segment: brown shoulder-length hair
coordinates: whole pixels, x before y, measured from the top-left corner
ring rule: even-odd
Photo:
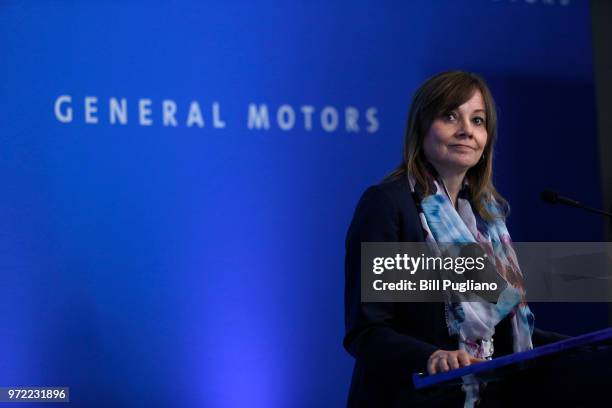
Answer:
[[[423,141],[434,120],[447,112],[455,109],[470,99],[477,89],[481,92],[485,106],[487,139],[482,158],[476,165],[469,169],[466,175],[472,199],[472,204],[481,217],[487,220],[491,220],[496,217],[487,209],[485,204],[493,199],[497,201],[504,217],[509,213],[509,206],[507,202],[497,191],[492,183],[493,163],[493,154],[497,133],[497,119],[495,103],[490,91],[484,79],[477,74],[454,70],[440,73],[426,80],[415,93],[413,97],[408,117],[404,141],[403,157],[400,165],[384,178],[388,180],[412,174],[423,193],[426,196],[434,193],[434,189],[432,171],[433,167],[424,154]]]

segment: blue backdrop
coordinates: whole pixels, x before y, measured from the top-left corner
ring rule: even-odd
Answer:
[[[70,385],[72,406],[141,406],[286,407],[343,406],[354,361],[342,350],[344,236],[360,193],[399,163],[406,114],[413,91],[425,78],[439,71],[458,68],[479,72],[488,80],[499,106],[500,135],[496,161],[496,183],[513,207],[509,228],[515,241],[601,241],[602,226],[598,217],[539,203],[538,192],[549,186],[598,207],[600,200],[589,6],[586,0],[355,1],[162,2],[130,1],[3,1],[0,5],[0,226],[0,355],[0,386]],[[560,316],[560,306],[534,305],[538,326],[576,333],[607,325],[605,307],[582,305],[579,320]]]

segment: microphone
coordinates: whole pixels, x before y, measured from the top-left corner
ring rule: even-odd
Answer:
[[[556,192],[548,189],[541,191],[541,196],[542,200],[548,203],[553,204],[557,204],[557,203],[571,206],[576,207],[580,207],[580,203],[577,201],[561,196]]]
[[[583,209],[587,211],[610,217],[612,218],[612,213],[608,212],[598,209],[586,206],[582,204],[578,201],[565,197],[561,196],[556,192],[548,189],[544,189],[540,195],[542,200],[550,204],[561,204]]]

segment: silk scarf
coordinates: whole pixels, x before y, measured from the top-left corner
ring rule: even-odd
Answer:
[[[494,351],[493,338],[496,324],[509,315],[511,323],[514,353],[534,348],[531,340],[534,324],[534,316],[526,303],[523,278],[501,208],[492,195],[484,204],[489,212],[495,216],[493,221],[486,221],[474,211],[470,202],[469,185],[465,181],[458,198],[457,209],[453,206],[440,179],[434,179],[435,193],[423,198],[413,178],[409,176],[410,187],[417,206],[426,242],[433,246],[438,244],[465,243],[476,243],[493,260],[496,271],[508,283],[495,302],[457,300],[456,293],[446,295],[446,322],[449,334],[458,338],[458,349],[463,349],[475,358],[491,359]],[[484,385],[471,375],[463,377],[463,389],[466,395],[465,408],[475,407],[479,399],[479,389]]]

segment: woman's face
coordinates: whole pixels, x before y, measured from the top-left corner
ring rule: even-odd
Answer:
[[[477,164],[481,157],[487,142],[485,107],[481,92],[476,89],[470,99],[456,109],[446,113],[434,120],[424,139],[424,152],[427,158],[441,175],[464,173],[470,168]]]

